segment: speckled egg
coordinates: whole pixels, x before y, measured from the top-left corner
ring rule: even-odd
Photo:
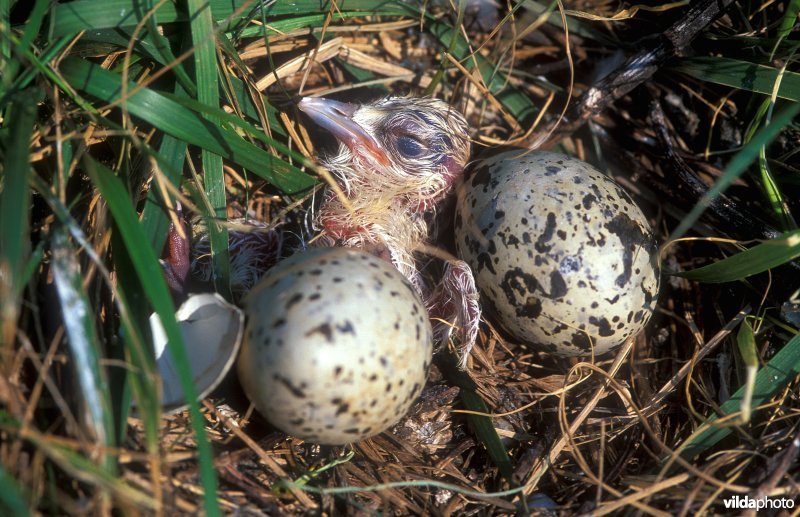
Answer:
[[[280,263],[265,276],[245,298],[244,305],[248,321],[238,365],[239,378],[245,391],[259,412],[278,428],[289,434],[315,443],[337,445],[358,441],[380,433],[401,419],[422,390],[432,356],[432,329],[424,306],[408,281],[389,263],[373,255],[347,248],[319,248],[301,252]]]
[[[506,149],[485,160],[477,162],[459,187],[455,228],[458,253],[472,267],[483,306],[492,320],[514,339],[559,356],[598,355],[612,350],[644,327],[654,310],[659,286],[657,247],[652,230],[641,210],[618,184],[585,162],[557,153]]]

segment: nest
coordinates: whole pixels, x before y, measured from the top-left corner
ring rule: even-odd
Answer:
[[[626,510],[657,515],[723,512],[732,496],[797,498],[796,459],[800,446],[797,362],[788,363],[774,392],[763,389],[748,419],[741,412],[739,389],[746,384],[735,338],[743,321],[755,322],[757,351],[763,369],[799,331],[779,311],[798,287],[796,265],[791,263],[737,283],[703,284],[675,276],[664,276],[657,311],[646,331],[626,342],[610,357],[558,359],[506,339],[485,321],[466,371],[459,372],[444,358],[435,363],[420,399],[390,431],[348,447],[319,447],[285,435],[253,413],[233,380],[202,403],[203,423],[210,439],[219,483],[218,504],[224,512],[267,515],[410,514],[431,515],[604,514]],[[475,2],[459,18],[447,7],[432,2],[430,19],[401,16],[341,16],[331,8],[325,26],[237,39],[238,62],[228,55],[226,63],[252,89],[283,109],[277,119],[287,134],[284,143],[309,159],[293,161],[300,168],[327,151],[323,135],[305,127],[290,101],[298,95],[323,94],[355,101],[383,95],[433,95],[454,104],[470,121],[474,151],[502,144],[547,148],[555,146],[608,169],[638,200],[665,246],[661,261],[672,272],[692,269],[736,251],[731,242],[778,236],[780,226],[768,218],[765,198],[752,188],[753,178],[743,177],[692,227],[698,236],[725,238],[723,245],[708,239],[671,243],[674,230],[730,163],[730,153],[742,145],[752,111],[746,105],[752,93],[702,81],[674,59],[692,49],[700,56],[721,52],[725,46],[707,35],[744,35],[746,23],[734,13],[699,20],[681,6],[619,11],[612,2],[572,4],[580,29],[569,33],[530,11],[510,12],[489,2]],[[59,450],[98,454],[61,395],[71,375],[57,346],[64,334],[47,332],[53,347],[36,336],[39,322],[25,322],[4,357],[15,373],[0,377],[0,400],[10,415],[36,414],[35,426],[4,425],[0,453],[4,467],[37,501],[48,500],[59,512],[108,511],[113,505],[126,512],[194,513],[202,510],[204,488],[188,411],[162,419],[155,456],[142,421],[131,417],[118,451],[118,478],[106,479]],[[289,226],[298,243],[308,240],[307,220],[314,199],[286,196],[268,182],[226,166],[228,218],[252,218],[267,226]],[[83,200],[74,210],[88,215],[85,226],[101,257],[107,248],[105,213],[96,197]],[[782,171],[798,171],[787,160],[800,149],[796,129],[783,130],[769,150]],[[459,21],[473,52],[460,59],[456,43],[446,52],[444,26]],[[110,292],[97,288],[103,333],[115,326]],[[641,41],[652,68],[646,76],[625,57],[638,56],[625,42]],[[83,135],[91,154],[108,153],[110,136]],[[42,206],[33,217],[41,232],[54,223]],[[785,183],[788,211],[796,210],[797,184]],[[764,5],[762,24],[779,16],[775,6]],[[145,175],[140,199],[157,184]],[[677,33],[675,27],[688,20],[696,25]],[[672,35],[678,39],[665,51],[663,42]],[[496,77],[485,71],[489,63],[497,64]],[[204,211],[185,197],[186,208]]]

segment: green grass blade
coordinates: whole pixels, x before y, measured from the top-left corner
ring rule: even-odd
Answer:
[[[31,166],[29,160],[29,144],[36,120],[36,106],[40,97],[39,92],[29,92],[16,98],[6,127],[8,131],[8,140],[5,144],[6,151],[3,162],[2,190],[0,194],[0,226],[3,230],[0,234],[0,261],[4,262],[11,276],[11,281],[18,277],[22,269],[25,254],[29,245],[30,193],[28,186],[28,179],[31,173]]]
[[[791,230],[797,227],[782,193],[770,170],[766,152],[766,145],[762,145],[759,150],[758,161],[758,167],[760,178],[762,188],[776,218],[780,223],[780,228],[785,231]],[[761,126],[765,119],[769,120],[768,113],[774,106],[771,98],[765,98],[759,107],[751,122],[744,139],[745,143],[749,142]]]
[[[711,82],[744,90],[771,95],[780,71],[773,67],[725,57],[709,57],[700,56],[683,59],[674,69],[704,81]],[[788,71],[783,72],[780,88],[777,93],[777,97],[794,101],[800,101],[800,73]]]
[[[279,158],[246,141],[230,129],[209,123],[199,114],[148,88],[143,88],[127,98],[126,108],[134,116],[143,120],[176,138],[210,151],[236,163],[268,181],[288,194],[302,192],[313,186],[315,179],[291,166]],[[74,87],[105,102],[118,102],[121,88],[121,76],[84,60],[68,58],[61,65],[62,76]],[[132,82],[128,87],[129,92],[137,86]]]
[[[115,296],[123,332],[122,339],[126,347],[127,359],[131,365],[133,374],[130,378],[133,385],[144,421],[148,450],[152,453],[157,452],[160,409],[156,388],[157,384],[157,374],[152,352],[147,347],[139,329],[148,327],[149,306],[144,299],[137,295],[142,291],[131,293],[128,287],[136,275],[134,267],[117,269],[118,282]],[[60,200],[47,183],[35,174],[31,178],[32,186],[46,201],[59,221],[69,232],[72,237],[87,254],[93,254],[93,248],[80,227],[73,218],[69,210]],[[115,263],[123,262],[126,264],[130,262],[127,252],[114,254]],[[127,414],[128,407],[113,407],[120,418]],[[136,310],[145,312],[143,323],[135,323]],[[126,420],[122,419],[118,424],[121,432],[125,429]],[[91,256],[95,263],[101,264],[100,257]],[[120,246],[113,249],[124,249]]]
[[[123,346],[112,351],[114,358],[132,365],[127,371],[119,369],[111,380],[115,382],[113,393],[119,406],[118,413],[122,425],[119,429],[123,440],[127,429],[125,424],[130,407],[131,392],[137,403],[137,411],[142,419],[145,432],[145,442],[148,452],[152,455],[159,455],[159,438],[161,407],[158,393],[159,379],[152,349],[148,346],[143,334],[149,327],[150,305],[147,301],[136,271],[117,228],[112,228],[112,251],[121,250],[112,254],[117,281],[115,291],[121,324],[120,340]]]
[[[59,4],[53,12],[54,32],[57,36],[76,34],[83,31],[135,26],[147,12],[140,8],[140,0],[109,0],[99,3],[94,0],[79,0],[72,2]],[[294,15],[318,12],[326,14],[333,6],[333,0],[297,0],[292,2],[275,2],[264,4],[268,16]],[[335,11],[339,9],[360,12],[371,15],[400,15],[407,14],[407,9],[401,3],[371,0],[349,0],[345,2],[337,2]],[[230,16],[244,4],[246,0],[208,0],[207,5],[211,8],[213,21],[220,21]],[[161,4],[156,14],[160,23],[173,23],[179,21],[186,21],[186,14],[178,10],[173,2],[166,2]],[[250,9],[245,9],[230,23],[235,24],[247,16]]]
[[[7,472],[4,467],[0,464],[0,514],[18,516],[28,516],[30,512],[24,496],[16,482]]]
[[[70,42],[68,38],[62,38],[56,41],[42,53],[41,58],[33,53],[31,49],[25,48],[20,46],[19,41],[13,34],[9,34],[9,38],[22,55],[33,66],[28,66],[15,83],[17,88],[21,89],[33,80],[38,74],[42,74],[59,87],[64,90],[69,91],[69,85],[57,74],[47,64],[56,57],[61,50]],[[8,99],[4,93],[1,102],[5,103]],[[81,102],[82,99],[75,99],[82,107],[86,107]]]
[[[490,458],[505,479],[510,483],[514,484],[513,477],[513,466],[507,451],[495,429],[491,418],[486,416],[471,414],[467,416],[478,438],[485,446]],[[490,412],[484,401],[477,392],[477,386],[467,373],[458,369],[454,358],[448,354],[440,354],[437,364],[451,383],[460,388],[460,397],[467,410],[488,414]]]
[[[443,52],[439,62],[439,66],[430,83],[426,89],[425,95],[432,95],[444,77],[447,66],[449,62],[447,58],[447,54],[452,54],[455,47],[461,34],[459,31],[451,31],[451,35],[449,45],[442,41],[447,51]],[[466,9],[466,0],[458,0],[455,27],[462,27]]]
[[[40,241],[36,248],[32,251],[20,276],[20,280],[17,285],[17,291],[14,296],[20,296],[21,292],[34,277],[43,260],[45,249],[45,245],[44,241]]]
[[[45,65],[57,57],[70,42],[70,38],[62,38],[53,42],[43,50],[39,56],[35,55],[30,49],[22,46],[17,42],[16,48],[20,49],[22,54],[34,66],[28,66],[23,69],[10,88],[10,92],[14,92],[27,88],[34,79],[40,74],[44,74],[57,85],[64,86],[60,78]],[[8,99],[9,92],[4,92],[0,99],[0,106],[4,105]],[[10,39],[14,40],[13,35]]]
[[[749,422],[752,408],[751,404],[753,392],[755,385],[755,378],[759,364],[754,331],[748,319],[744,319],[740,325],[740,329],[737,335],[737,341],[738,349],[746,370],[746,378],[741,406],[742,418],[742,422]]]
[[[226,125],[240,130],[247,133],[251,137],[259,140],[271,147],[277,148],[283,155],[290,156],[295,160],[304,161],[303,155],[290,149],[281,141],[272,139],[266,136],[263,130],[257,128],[250,123],[236,115],[217,108],[212,108],[186,96],[167,93],[163,93],[164,96],[189,109],[198,113],[212,115]],[[245,86],[243,82],[235,78],[230,78],[233,86],[232,94],[236,96],[236,101],[243,110],[243,114],[246,118],[254,121],[258,121],[258,114],[255,105],[245,90]],[[272,133],[279,135],[286,136],[286,132],[279,122],[276,114],[277,110],[262,96],[267,113],[267,122],[271,127]],[[302,174],[299,170],[290,165],[284,164],[288,171],[295,171]]]
[[[51,266],[56,290],[62,310],[62,316],[73,366],[73,372],[77,377],[84,408],[91,416],[92,433],[101,444],[109,447],[114,445],[115,439],[114,427],[106,373],[101,364],[103,349],[99,342],[95,326],[95,313],[83,288],[83,273],[76,257],[76,251],[70,244],[66,230],[58,224],[51,229],[50,242],[52,254]],[[115,466],[113,457],[105,454],[103,463],[106,471],[112,472]]]
[[[9,118],[4,128],[8,130],[7,139],[4,143],[5,153],[0,179],[0,229],[0,291],[2,298],[0,305],[0,344],[9,345],[13,340],[19,306],[18,294],[22,287],[18,283],[24,264],[29,245],[30,195],[28,180],[31,174],[31,166],[29,160],[29,144],[36,120],[36,106],[39,96],[37,92],[31,92],[26,95],[19,95],[10,110]]]
[[[244,82],[236,77],[229,76],[229,80],[232,85],[232,89],[231,93],[235,98],[238,105],[241,109],[244,116],[253,121],[259,121],[259,116],[258,111],[250,95]],[[268,102],[267,98],[259,93],[267,114],[267,123],[272,133],[276,135],[286,136],[286,132],[278,120],[275,107]]]
[[[159,255],[165,243],[170,221],[160,189],[156,187],[149,190],[141,219],[143,228],[153,251]],[[161,169],[163,181],[172,183],[175,187],[180,187],[181,173],[184,165],[187,146],[185,142],[165,133],[159,148],[158,153],[162,165]],[[157,185],[158,180],[154,179],[152,184]]]
[[[268,26],[262,24],[254,25],[249,25],[241,30],[237,36],[241,38],[262,37],[262,38],[276,36],[296,30],[306,28],[322,29],[328,14],[320,13],[316,13],[303,16],[294,16],[283,19],[270,21]],[[345,21],[350,18],[355,17],[362,13],[358,11],[346,11],[338,10],[331,15],[331,23],[333,24]],[[376,14],[381,14],[381,7],[376,7]],[[391,8],[391,12],[396,14],[396,8]]]
[[[190,13],[192,40],[194,45],[195,75],[197,86],[197,101],[214,109],[219,107],[219,90],[214,29],[210,7],[205,0],[188,0],[187,4]],[[227,203],[222,159],[219,155],[204,149],[201,153],[203,168],[205,193],[210,203],[214,218],[221,221],[227,219]],[[229,300],[233,297],[230,288],[230,260],[228,250],[228,234],[227,227],[217,224],[208,224],[210,250],[212,265],[212,277],[217,291]],[[205,119],[211,124],[219,127],[220,121],[216,116],[205,114]]]
[[[753,383],[752,406],[756,407],[767,402],[770,398],[783,389],[800,374],[800,336],[796,336],[789,341],[764,367],[759,370]],[[681,454],[685,459],[690,459],[708,450],[730,434],[733,428],[729,426],[713,425],[719,416],[728,415],[740,410],[747,386],[742,386],[720,407],[721,415],[713,415],[706,420],[701,429],[688,438]]]
[[[374,79],[377,77],[373,72],[357,67],[352,64],[347,62],[337,56],[335,59],[338,65],[348,74],[352,77],[355,83],[365,83]],[[377,84],[369,87],[372,92],[380,92],[380,94],[385,95],[388,93],[388,89],[382,84]]]
[[[749,320],[745,319],[740,326],[740,329],[737,335],[737,343],[741,357],[745,365],[749,367],[757,368],[759,363],[754,332]]]
[[[159,32],[159,24],[157,14],[148,18],[147,23],[147,39],[151,41],[155,50],[160,58],[162,63],[169,63],[172,71],[175,75],[180,85],[188,92],[192,95],[196,94],[195,86],[184,67],[184,63],[178,62],[171,48],[169,40]],[[147,0],[148,11],[152,10],[157,1],[153,0]]]
[[[792,0],[786,5],[785,10],[777,35],[779,40],[788,37],[792,30],[797,24],[798,16],[800,16],[800,0]]]
[[[737,179],[757,157],[761,147],[772,141],[793,119],[800,111],[800,103],[795,103],[786,107],[767,125],[757,132],[751,141],[737,153],[729,163],[723,174],[698,202],[676,228],[670,238],[672,240],[682,237],[694,224],[700,217],[707,207]]]
[[[51,5],[50,0],[36,0],[36,1],[25,25],[25,28],[18,44],[20,48],[28,48],[38,34],[45,16]],[[22,63],[17,59],[9,59],[3,72],[3,81],[9,81],[16,77]],[[5,23],[7,21],[4,17],[1,23]],[[7,40],[4,36],[0,36],[3,40]],[[4,31],[0,29],[0,35]],[[4,68],[0,66],[0,71]]]
[[[703,267],[673,274],[689,279],[709,283],[721,283],[739,280],[781,265],[800,256],[800,231],[793,231],[777,239],[766,241],[751,248]]]
[[[139,0],[107,0],[101,3],[91,0],[78,0],[78,1],[60,4],[54,10],[52,15],[54,35],[59,36],[70,36],[83,31],[89,31],[136,26],[148,12],[143,9]],[[160,23],[173,23],[185,17],[180,15],[175,3],[171,2],[163,2],[156,13]]]
[[[782,192],[772,173],[767,159],[766,146],[762,146],[759,151],[758,162],[758,167],[761,183],[770,206],[773,213],[779,222],[781,230],[782,229],[787,231],[798,227],[789,209],[788,205]]]
[[[203,114],[211,115],[226,125],[244,132],[250,137],[256,139],[277,150],[282,154],[296,161],[305,162],[306,158],[301,154],[289,148],[286,144],[268,137],[263,131],[234,114],[228,113],[220,109],[212,108],[188,97],[165,93],[164,96],[193,111]],[[275,114],[275,108],[267,104],[268,123],[273,124],[273,133],[285,135],[285,131],[279,123]],[[252,101],[247,100],[244,114],[256,120],[258,116]],[[236,88],[237,83],[232,81],[237,98],[242,100],[241,96],[245,95],[244,91]],[[304,174],[296,168],[284,162],[287,171]],[[238,84],[244,87],[243,83]]]
[[[216,479],[211,448],[204,427],[204,418],[200,412],[190,371],[186,348],[182,334],[175,319],[175,309],[158,260],[148,242],[125,187],[112,171],[88,158],[85,162],[87,172],[107,204],[119,231],[148,300],[158,314],[168,339],[167,348],[176,366],[181,387],[187,396],[192,427],[196,436],[201,477],[204,481],[206,511],[210,514],[218,514]]]
[[[6,36],[10,29],[10,14],[11,6],[8,0],[0,0],[0,70],[5,70],[11,58],[11,46],[10,42]],[[8,78],[4,76],[2,79],[5,84],[8,80]]]
[[[80,56],[84,54],[93,55],[102,55],[127,48],[132,38],[136,40],[132,48],[132,60],[141,57],[145,57],[165,67],[170,62],[158,46],[150,38],[136,38],[133,28],[125,28],[97,30],[84,34],[75,46],[75,52],[71,55]]]

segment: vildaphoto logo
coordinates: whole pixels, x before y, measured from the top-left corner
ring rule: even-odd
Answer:
[[[794,500],[786,498],[771,498],[767,497],[757,498],[752,498],[747,495],[742,496],[736,495],[723,500],[724,505],[726,509],[753,509],[757,510],[768,509],[793,509],[795,505]]]

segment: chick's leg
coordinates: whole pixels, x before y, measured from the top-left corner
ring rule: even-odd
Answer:
[[[481,313],[478,294],[471,269],[465,262],[458,260],[450,260],[446,264],[442,280],[435,290],[428,299],[428,312],[434,320],[434,333],[437,339],[446,342],[455,331],[459,343],[459,364],[461,368],[465,368],[469,354],[477,339]]]
[[[183,220],[182,206],[177,202],[176,209],[176,220],[180,222],[182,231],[180,231],[175,227],[174,222],[170,222],[167,240],[167,260],[160,260],[165,276],[166,280],[174,299],[179,302],[186,298],[186,286],[191,263],[190,252],[190,245],[188,241],[188,229]]]

